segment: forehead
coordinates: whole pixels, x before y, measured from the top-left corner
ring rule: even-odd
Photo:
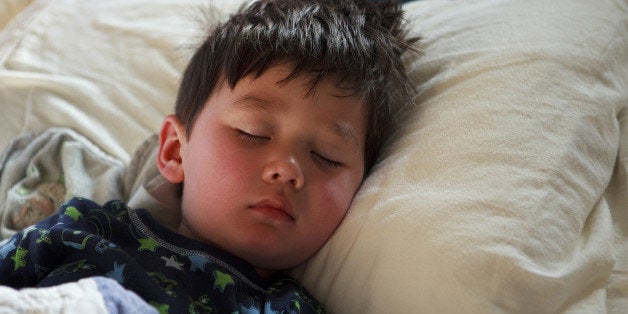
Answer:
[[[277,84],[287,83],[296,80],[303,82],[308,91],[312,91],[316,89],[321,82],[326,82],[331,87],[335,87],[335,94],[342,97],[355,96],[360,96],[365,98],[367,93],[354,75],[333,71],[326,70],[323,65],[316,63],[297,63],[297,61],[286,58],[278,58],[280,59],[270,61],[267,67],[253,68],[248,71],[227,71],[223,68],[222,76],[229,84],[233,88],[242,80],[246,78],[257,78],[264,77],[268,78],[272,76]]]
[[[223,85],[218,93],[228,104],[229,110],[245,110],[276,115],[289,108],[297,109],[308,115],[313,119],[324,121],[320,126],[332,133],[348,137],[354,142],[363,143],[366,131],[367,107],[362,96],[338,85],[338,80],[334,77],[327,77],[314,81],[310,75],[301,73],[294,75],[293,70],[288,64],[280,64],[268,69],[259,76],[249,75],[241,79],[231,88]]]
[[[291,62],[287,62],[276,63],[265,70],[254,74],[249,74],[230,83],[232,91],[238,88],[242,89],[242,85],[247,86],[243,88],[250,88],[254,85],[278,88],[277,87],[297,88],[303,98],[316,97],[324,96],[325,97],[345,98],[352,103],[357,101],[364,107],[366,107],[366,96],[355,88],[350,86],[351,81],[338,74],[324,74],[315,70],[296,70]]]

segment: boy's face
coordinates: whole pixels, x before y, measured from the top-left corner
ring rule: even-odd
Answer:
[[[183,181],[182,220],[179,231],[185,235],[219,247],[252,263],[261,274],[295,266],[314,254],[324,243],[342,220],[363,178],[367,111],[359,96],[346,96],[347,92],[337,88],[330,79],[322,80],[312,92],[307,77],[299,76],[289,81],[281,82],[292,69],[286,65],[279,65],[271,68],[258,78],[248,76],[239,81],[233,90],[224,82],[211,96],[197,118],[188,141],[185,136],[183,126],[171,115],[163,125],[160,155],[166,148],[164,137],[179,140],[179,158],[172,158],[174,167],[180,166],[180,176],[164,175],[173,182]]]

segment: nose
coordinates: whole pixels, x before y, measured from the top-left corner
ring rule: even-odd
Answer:
[[[288,185],[296,189],[301,189],[305,183],[305,178],[297,160],[293,157],[288,157],[286,158],[276,159],[269,162],[265,165],[262,176],[263,176],[263,180],[269,183],[279,183]]]

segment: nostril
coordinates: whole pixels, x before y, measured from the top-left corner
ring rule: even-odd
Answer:
[[[296,163],[289,164],[287,163],[269,163],[269,165],[265,167],[262,174],[263,180],[269,183],[279,183],[283,184],[288,185],[294,188],[299,189],[303,186],[304,182],[303,174],[302,174],[300,169]]]

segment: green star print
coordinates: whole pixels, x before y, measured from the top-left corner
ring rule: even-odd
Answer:
[[[221,292],[224,292],[226,287],[231,284],[232,286],[234,283],[234,281],[230,275],[217,270],[214,272],[215,278],[214,288],[219,288]]]

